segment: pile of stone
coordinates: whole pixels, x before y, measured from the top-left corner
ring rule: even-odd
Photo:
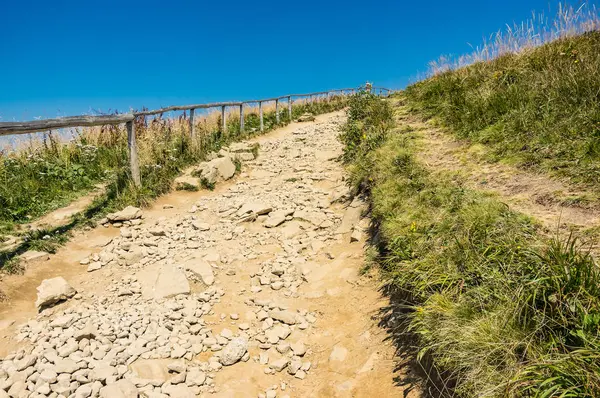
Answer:
[[[257,319],[261,324],[260,331],[255,337],[259,344],[258,346],[262,351],[256,360],[263,365],[267,365],[264,370],[266,374],[272,374],[280,372],[286,369],[288,373],[299,379],[304,379],[311,367],[311,362],[303,359],[308,350],[306,346],[301,340],[291,344],[285,340],[295,331],[307,330],[316,320],[316,315],[305,310],[294,312],[286,309],[283,305],[273,303],[269,300],[255,299],[251,302],[257,307],[256,311]],[[269,358],[269,351],[274,351],[275,358]]]

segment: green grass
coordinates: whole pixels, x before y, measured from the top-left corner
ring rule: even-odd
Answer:
[[[594,31],[579,36],[563,38],[516,54],[506,54],[487,62],[478,62],[466,67],[445,72],[412,85],[406,89],[406,97],[409,105],[426,116],[435,118],[457,136],[488,146],[491,160],[505,160],[520,166],[562,177],[590,186],[595,190],[600,190],[600,82],[600,32]]]
[[[108,212],[117,210],[129,205],[146,206],[155,198],[171,190],[174,178],[185,168],[203,160],[209,152],[218,150],[231,142],[248,138],[259,133],[259,117],[255,114],[246,114],[245,119],[245,131],[241,135],[239,127],[239,117],[229,117],[227,123],[228,133],[222,135],[220,119],[214,125],[198,124],[197,129],[197,142],[191,141],[186,120],[174,120],[158,119],[146,122],[137,119],[136,128],[142,186],[137,189],[131,181],[127,145],[127,137],[124,127],[106,127],[99,131],[84,130],[73,142],[63,143],[50,136],[41,146],[9,154],[2,154],[0,158],[0,235],[23,235],[19,225],[28,223],[53,210],[68,204],[71,200],[93,188],[95,184],[105,183],[106,189],[83,214],[77,217],[68,225],[52,231],[44,231],[44,235],[25,236],[25,243],[12,253],[0,253],[0,268],[16,256],[29,248],[44,247],[55,249],[61,241],[44,239],[44,236],[62,236],[70,230],[93,219],[99,219]],[[336,97],[330,101],[308,104],[299,103],[293,106],[293,116],[308,112],[317,114],[342,109],[346,102],[346,98]],[[287,106],[280,109],[280,124],[276,123],[275,111],[264,112],[265,132],[289,123]],[[207,189],[214,189],[214,185],[205,183]]]
[[[459,175],[448,172],[432,172],[417,161],[414,154],[420,149],[419,132],[394,127],[388,107],[382,100],[364,94],[360,100],[351,100],[348,123],[340,137],[346,146],[347,160],[353,186],[370,197],[373,223],[376,231],[374,239],[379,250],[377,259],[395,306],[402,309],[397,315],[401,321],[393,332],[401,340],[409,341],[409,336],[416,337],[420,359],[431,359],[455,395],[467,397],[600,397],[600,269],[575,236],[563,241],[557,239],[549,241],[539,233],[536,223],[527,217],[512,210],[491,195],[466,188]]]

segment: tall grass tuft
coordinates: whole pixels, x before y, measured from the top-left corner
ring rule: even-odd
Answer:
[[[368,117],[374,113],[363,111],[384,106],[369,103],[382,100],[368,97],[362,101],[352,101],[349,113],[349,124],[360,126],[362,141],[367,143],[371,134],[376,141],[381,134],[378,126],[386,125],[385,138],[375,147],[361,145],[348,162],[353,185],[369,193],[374,224],[377,228],[374,238],[379,250],[378,260],[395,304],[404,310],[398,316],[404,328],[392,329],[400,341],[408,335],[417,336],[420,359],[431,358],[455,396],[475,397],[600,397],[600,270],[594,260],[576,238],[548,240],[538,233],[538,226],[529,218],[512,210],[489,194],[467,188],[456,173],[430,171],[416,160],[415,153],[421,147],[418,132],[395,128],[390,120]],[[344,140],[348,150],[356,147],[351,140]],[[360,115],[360,123],[350,115]],[[344,131],[353,131],[349,125]]]

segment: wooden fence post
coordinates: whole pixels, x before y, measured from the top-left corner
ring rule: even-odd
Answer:
[[[130,165],[133,182],[136,187],[140,187],[141,183],[139,167],[137,150],[135,130],[135,119],[126,123],[126,125],[128,136],[128,144],[130,161]]]
[[[241,135],[244,131],[244,118],[243,107],[243,103],[241,103],[240,106],[240,133]]]
[[[263,132],[264,130],[263,118],[263,114],[262,101],[259,101],[259,108],[260,126],[260,131]]]
[[[190,131],[190,136],[193,142],[195,139],[195,125],[194,121],[195,109],[190,109],[189,125]]]
[[[289,121],[292,122],[292,97],[290,96],[288,96],[288,111]]]
[[[226,106],[223,105],[221,108],[222,126],[222,135],[225,136],[227,135],[226,113]]]
[[[276,99],[275,101],[276,123],[278,124],[280,123],[279,106],[279,99]]]

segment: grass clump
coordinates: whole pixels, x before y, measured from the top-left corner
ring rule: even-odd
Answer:
[[[600,31],[595,30],[574,37],[564,37],[534,48],[528,48],[518,53],[508,53],[491,60],[444,72],[410,86],[406,90],[407,103],[427,116],[435,117],[459,137],[487,145],[491,150],[489,154],[492,160],[504,159],[521,166],[563,177],[600,189],[600,73]]]
[[[353,153],[348,165],[353,185],[369,194],[379,253],[377,257],[400,321],[392,330],[402,340],[411,334],[418,342],[420,359],[431,359],[455,395],[469,397],[600,397],[600,271],[594,260],[575,238],[548,241],[538,233],[536,224],[527,217],[512,210],[489,194],[467,188],[458,175],[447,172],[431,172],[415,159],[420,144],[418,132],[393,128],[389,112],[382,112],[378,118],[365,110],[386,106],[377,103],[382,99],[366,98],[351,103],[348,123],[343,132],[353,131],[359,124],[361,131],[359,144],[341,134],[349,154]],[[361,145],[373,139],[378,145]]]

